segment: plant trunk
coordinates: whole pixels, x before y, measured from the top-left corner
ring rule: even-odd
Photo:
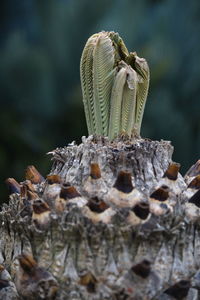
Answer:
[[[51,152],[53,163],[52,170],[45,181],[31,166],[27,169],[26,180],[20,184],[20,190],[10,195],[9,205],[4,204],[0,216],[0,299],[82,299],[101,300],[112,299],[153,300],[181,299],[194,300],[200,299],[199,291],[200,285],[200,234],[199,225],[200,213],[199,176],[200,172],[199,163],[192,167],[184,179],[179,172],[179,164],[172,162],[173,147],[166,140],[161,142],[144,139],[131,140],[122,138],[111,143],[105,138],[90,137],[82,139],[81,145],[71,144],[64,148],[59,148]]]

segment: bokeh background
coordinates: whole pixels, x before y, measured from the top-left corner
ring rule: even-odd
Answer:
[[[130,51],[136,50],[140,57],[145,57],[150,65],[151,75],[150,90],[145,112],[142,130],[142,136],[158,140],[171,140],[175,148],[173,159],[182,165],[181,170],[183,174],[200,156],[200,6],[200,0],[78,0],[0,0],[0,142],[0,196],[0,202],[7,202],[8,195],[4,181],[8,177],[15,177],[19,182],[23,180],[25,167],[33,163],[44,176],[49,172],[51,163],[46,153],[57,147],[65,146],[73,140],[81,142],[81,136],[87,134],[80,87],[79,72],[79,63],[82,50],[87,39],[91,34],[104,30],[113,30],[119,32]]]

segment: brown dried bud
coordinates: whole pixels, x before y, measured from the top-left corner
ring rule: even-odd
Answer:
[[[98,197],[93,197],[95,198],[90,199],[87,205],[90,209],[92,211],[97,213],[101,213],[106,210],[109,206],[101,199],[98,199]]]
[[[101,173],[100,168],[98,164],[99,163],[91,163],[90,168],[90,175],[92,179],[97,179],[101,178]]]
[[[32,166],[28,166],[25,172],[25,177],[26,179],[31,181],[31,183],[36,184],[38,184],[44,181],[44,178],[42,176],[33,165]]]
[[[175,180],[177,179],[179,170],[180,168],[180,164],[178,163],[171,163],[168,167],[168,168],[165,173],[163,177],[167,177],[168,179],[176,181]]]
[[[21,193],[20,192],[21,185],[13,178],[9,178],[5,180],[5,182],[8,188],[9,192],[9,194],[17,193]]]
[[[47,182],[49,185],[56,184],[60,184],[62,181],[60,176],[58,175],[48,175],[47,178]]]
[[[35,201],[34,201],[32,205],[34,213],[37,214],[43,214],[45,212],[50,210],[49,207],[49,205],[44,201],[40,199],[39,199]]]
[[[168,199],[169,195],[169,188],[167,186],[163,185],[162,186],[155,190],[150,196],[150,198],[152,198],[159,201],[166,201]]]
[[[114,185],[115,188],[124,193],[130,193],[133,189],[134,188],[132,184],[131,175],[131,173],[124,171],[120,171],[118,174],[116,181]]]
[[[175,298],[176,299],[182,299],[186,297],[188,293],[191,286],[190,281],[186,280],[182,280],[176,283],[172,286],[167,289],[164,293],[165,293]]]
[[[77,197],[81,197],[81,196],[78,192],[74,186],[71,186],[67,184],[63,184],[60,192],[60,198],[67,200],[69,200]]]
[[[37,199],[39,200],[34,200],[33,204],[32,205],[33,211],[32,215],[32,219],[35,224],[40,227],[41,224],[41,228],[42,227],[49,224],[49,220],[50,210],[49,206],[46,202],[41,199]]]
[[[149,204],[145,202],[141,202],[134,206],[132,210],[133,210],[136,216],[143,220],[145,220],[148,216],[150,212],[149,208]]]
[[[147,278],[149,276],[151,269],[151,264],[149,260],[145,259],[144,260],[137,264],[132,267],[131,270],[137,275],[143,278]]]

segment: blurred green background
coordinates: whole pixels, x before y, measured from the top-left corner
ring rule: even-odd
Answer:
[[[0,163],[1,175],[0,179],[1,197],[0,202],[7,201],[8,195],[4,182],[7,177],[13,177],[19,181],[23,180],[25,167],[33,163],[44,176],[50,171],[51,163],[46,153],[57,147],[65,146],[73,140],[80,142],[81,136],[87,134],[80,87],[79,72],[80,56],[87,38],[92,34],[104,30],[113,30],[119,32],[130,51],[136,50],[140,57],[145,57],[149,63],[151,74],[150,90],[145,112],[142,130],[142,136],[154,139],[171,140],[175,148],[173,159],[182,165],[181,170],[182,174],[199,158],[200,146],[200,37],[200,0],[192,0],[81,0],[0,0],[0,120],[1,124]]]

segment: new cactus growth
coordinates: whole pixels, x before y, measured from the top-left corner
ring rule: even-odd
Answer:
[[[80,68],[82,92],[86,119],[89,135],[94,134],[108,136],[111,141],[121,134],[125,134],[129,136],[134,135],[139,136],[149,85],[149,69],[146,60],[137,56],[136,52],[129,53],[123,41],[117,33],[111,32],[101,32],[91,36],[88,40],[84,48],[81,59]]]

